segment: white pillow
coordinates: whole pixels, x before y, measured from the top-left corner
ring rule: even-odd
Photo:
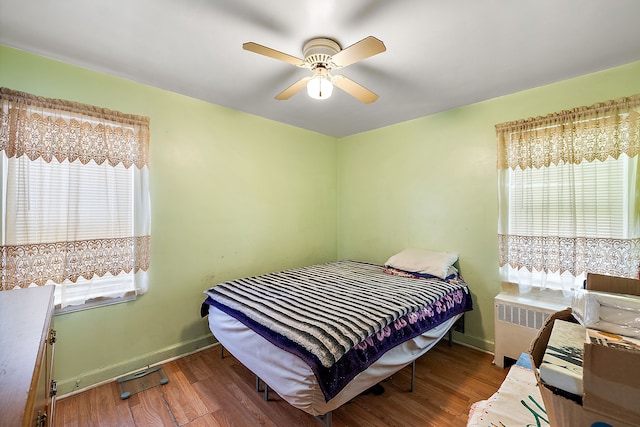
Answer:
[[[440,278],[445,279],[449,273],[449,269],[458,259],[459,254],[456,252],[437,252],[420,249],[409,248],[390,257],[385,264],[386,266],[406,271],[432,275]]]

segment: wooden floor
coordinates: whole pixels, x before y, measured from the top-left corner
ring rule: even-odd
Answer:
[[[220,358],[220,348],[216,346],[163,365],[163,369],[169,380],[168,384],[152,388],[133,395],[127,400],[120,400],[120,391],[115,381],[57,401],[55,416],[55,427],[116,426],[186,426],[190,427],[245,426],[319,427],[323,425],[319,420],[289,405],[272,391],[268,402],[263,401],[263,394],[255,392],[255,376],[225,351],[225,359]],[[496,391],[508,372],[491,364],[493,356],[454,343],[452,348],[442,341],[416,363],[415,389],[413,393],[408,391],[410,384],[410,368],[405,368],[383,383],[385,393],[378,396],[371,394],[358,396],[333,412],[333,427],[356,426],[466,426],[467,414],[472,403],[487,398]]]

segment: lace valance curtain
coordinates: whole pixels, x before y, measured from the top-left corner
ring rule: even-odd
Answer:
[[[533,168],[570,163],[579,164],[584,161],[590,162],[596,160],[605,161],[609,156],[617,160],[623,153],[632,158],[640,153],[640,94],[630,97],[556,113],[546,116],[511,122],[496,125],[498,144],[498,169]]]
[[[106,161],[112,166],[122,163],[127,169],[134,163],[138,169],[148,165],[149,145],[149,118],[125,114],[98,107],[62,100],[45,98],[0,87],[0,100],[2,108],[0,130],[0,151],[5,151],[7,158],[26,156],[33,161],[40,157],[48,163],[55,159],[59,162],[66,160],[73,162],[77,160],[84,164],[92,160],[99,166]]]
[[[146,288],[146,275],[134,278],[137,272],[146,272],[149,266],[150,222],[148,183],[149,141],[149,119],[68,101],[44,98],[8,89],[0,88],[0,147],[4,160],[2,165],[3,205],[2,219],[4,223],[1,246],[1,289],[8,289],[53,283],[57,285],[56,298],[58,304],[81,304],[90,299],[145,292]],[[73,291],[79,296],[74,301],[64,302]],[[122,289],[119,284],[122,280],[132,282]],[[98,279],[108,277],[107,283]],[[107,289],[106,294],[98,289]]]
[[[637,278],[640,259],[640,225],[637,172],[640,149],[640,94],[629,97],[540,117],[496,125],[498,146],[499,216],[498,229],[500,265],[504,280],[543,284],[552,272],[565,289],[578,284],[586,272]]]

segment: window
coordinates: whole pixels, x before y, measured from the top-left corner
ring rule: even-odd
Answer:
[[[2,219],[1,246],[1,289],[5,290],[19,287],[56,285],[55,302],[57,308],[68,310],[132,299],[147,289],[146,271],[149,265],[150,219],[148,180],[148,119],[66,101],[47,99],[2,88],[0,92],[0,126]]]
[[[640,94],[630,97],[542,117],[497,125],[499,214],[498,228],[500,269],[503,280],[518,283],[522,292],[534,286],[547,287],[569,293],[573,288],[581,287],[588,272],[624,277],[638,277],[640,265],[640,232],[638,156],[640,149]]]

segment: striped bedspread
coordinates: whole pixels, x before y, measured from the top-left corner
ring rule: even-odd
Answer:
[[[446,281],[438,279],[419,279],[388,274],[382,266],[355,261],[345,260],[230,281],[216,286],[205,292],[208,297],[204,304],[214,305],[250,327],[276,345],[303,358],[315,372],[327,400],[334,396],[346,383],[380,357],[385,351],[434,327],[454,316],[471,309],[471,299],[467,285],[459,278]]]

